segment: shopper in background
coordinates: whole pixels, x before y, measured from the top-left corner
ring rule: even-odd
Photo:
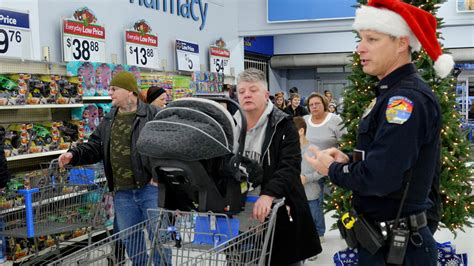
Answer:
[[[294,93],[290,95],[290,105],[285,108],[284,111],[288,114],[293,117],[299,116],[303,116],[308,114],[308,112],[304,107],[300,105],[300,100],[301,98],[299,94],[295,93]]]
[[[310,212],[303,186],[300,180],[301,166],[301,155],[297,131],[291,118],[272,104],[269,100],[268,85],[264,74],[261,70],[250,68],[242,72],[238,77],[237,91],[240,104],[247,121],[247,133],[244,151],[244,156],[258,161],[263,169],[263,178],[258,199],[255,203],[253,209],[253,217],[263,222],[270,212],[273,200],[285,197],[286,208],[280,208],[277,215],[274,241],[271,258],[271,265],[300,265],[302,260],[316,255],[321,252],[321,248]],[[238,112],[235,117],[240,129],[241,116]]]
[[[337,115],[330,113],[328,107],[328,101],[326,97],[317,93],[312,93],[307,100],[307,107],[310,112],[309,115],[304,116],[307,125],[306,136],[310,144],[314,145],[320,149],[325,149],[333,147],[337,147],[342,135],[347,133],[347,130],[341,125],[342,119]],[[326,230],[323,207],[324,199],[325,182],[328,178],[323,178],[318,181],[320,188],[319,206],[316,212],[318,217],[316,218],[317,224],[317,230],[322,242],[324,241],[324,235]]]
[[[328,112],[332,113],[337,114],[337,109],[336,105],[332,104],[329,104],[328,107]]]
[[[304,186],[305,193],[307,198],[313,221],[317,229],[318,223],[317,219],[321,219],[321,214],[317,213],[321,209],[321,205],[320,201],[322,195],[320,186],[317,181],[323,177],[323,176],[316,171],[303,156],[301,164],[301,176],[300,174],[301,181]],[[300,117],[294,117],[293,120],[298,131],[302,156],[307,152],[310,144],[306,137],[307,125],[304,118]],[[314,256],[308,259],[311,261],[315,260],[318,256]]]
[[[224,84],[223,87],[223,92],[226,98],[227,98],[236,102],[238,102],[235,95],[235,89],[233,85],[228,84]],[[232,104],[222,103],[231,114],[232,115],[233,115],[238,111],[238,107],[236,105]]]
[[[158,209],[158,184],[153,181],[149,158],[140,154],[136,149],[136,144],[141,130],[148,121],[152,120],[157,112],[156,108],[141,101],[136,79],[132,73],[124,71],[115,75],[111,81],[108,92],[112,100],[113,109],[104,118],[86,143],[80,144],[59,157],[59,165],[62,167],[68,164],[73,165],[91,164],[103,162],[109,190],[114,192],[114,206],[116,223],[117,227],[115,231],[121,231],[148,219],[147,209]],[[147,258],[147,254],[135,255],[145,250],[145,240],[142,231],[141,234],[123,240],[128,255],[133,261],[133,265],[145,265]],[[158,254],[155,254],[155,262],[160,259]],[[149,237],[153,235],[148,227]]]
[[[284,93],[282,92],[277,92],[275,95],[275,106],[281,110],[283,111],[286,107],[286,105],[284,97]]]
[[[329,90],[325,90],[324,92],[324,96],[327,98],[328,102],[329,105],[333,105],[336,106],[336,102],[333,97],[332,92]]]
[[[427,225],[426,211],[433,207],[428,195],[436,176],[440,158],[440,135],[442,115],[438,101],[433,91],[419,75],[415,66],[411,61],[413,51],[417,51],[422,47],[434,62],[435,75],[444,79],[451,71],[454,63],[451,57],[443,54],[437,39],[437,20],[432,14],[402,1],[373,0],[357,9],[353,26],[358,32],[360,39],[357,49],[364,72],[379,79],[378,85],[374,87],[376,97],[360,121],[356,146],[351,161],[348,156],[336,149],[321,151],[313,150],[316,155],[307,158],[317,170],[323,174],[328,174],[333,183],[353,192],[352,204],[357,213],[376,228],[385,225],[393,225],[395,219],[399,217],[398,227],[391,226],[384,230],[386,235],[391,236],[380,249],[372,249],[363,239],[359,239],[359,264],[364,265],[385,265],[385,263],[409,265],[437,265],[437,254],[436,243]]]
[[[1,125],[0,128],[0,189],[4,189],[10,179],[10,175],[7,167],[7,163],[4,151],[4,144],[5,130]]]
[[[167,96],[166,90],[161,87],[156,86],[152,86],[147,90],[146,101],[147,103],[157,107],[161,109],[165,107],[166,106]]]

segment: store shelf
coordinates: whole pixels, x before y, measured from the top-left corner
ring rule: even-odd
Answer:
[[[59,155],[64,153],[68,150],[56,150],[58,151],[53,151],[38,153],[34,153],[30,154],[20,155],[9,157],[6,158],[7,161],[15,161],[28,159],[44,157],[48,156]]]
[[[82,107],[85,105],[83,104],[39,104],[35,105],[16,105],[0,106],[0,110],[9,110],[28,109],[50,109],[67,108],[71,108]]]
[[[111,99],[111,97],[109,96],[83,96],[83,101],[101,101],[106,100],[110,101]]]

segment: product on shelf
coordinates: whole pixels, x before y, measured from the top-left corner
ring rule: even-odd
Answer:
[[[112,69],[110,64],[102,63],[95,63],[94,65],[96,70],[95,71],[95,76],[97,91],[97,95],[100,96],[107,96],[108,94],[108,90],[110,82],[112,78]]]
[[[83,90],[82,87],[82,80],[77,77],[72,77],[70,78],[59,78],[56,82],[58,87],[59,93],[57,98],[56,103],[61,104],[70,104],[81,103],[82,101]]]
[[[30,126],[32,129],[32,124],[21,124],[15,123],[9,125],[5,133],[4,145],[4,149],[6,157],[27,154],[30,140],[28,129]]]
[[[49,151],[49,146],[53,141],[53,136],[51,130],[51,128],[45,127],[45,125],[37,123],[34,123],[32,127],[29,130],[30,141],[29,146],[29,152],[32,153],[37,153],[42,152]]]
[[[0,105],[22,105],[26,103],[27,86],[23,79],[23,75],[16,75],[10,76],[0,75]]]
[[[103,119],[104,115],[110,112],[112,106],[111,103],[100,103],[96,104],[86,104],[82,107],[77,108],[73,108],[71,112],[71,119],[74,121],[83,121],[82,129],[84,133],[84,137],[87,139],[93,132],[97,127],[102,119]]]
[[[82,121],[49,121],[45,122],[25,123],[15,123],[8,125],[5,132],[4,145],[4,152],[6,157],[59,150],[65,150],[75,146],[78,143],[82,143],[84,139],[84,127]],[[98,113],[97,107],[95,112]]]
[[[221,73],[213,73],[207,72],[197,71],[192,73],[192,81],[189,88],[194,90],[198,93],[223,93],[222,87],[223,89],[224,75]]]

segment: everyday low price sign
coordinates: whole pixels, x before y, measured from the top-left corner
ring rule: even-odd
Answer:
[[[215,47],[211,46],[209,50],[210,56],[210,72],[224,73],[226,75],[230,75],[230,51],[224,48]]]
[[[158,37],[153,35],[148,35],[146,34],[142,36],[138,33],[130,31],[126,31],[126,54],[127,64],[142,67],[146,67],[155,69],[159,69],[158,48]]]
[[[27,12],[15,11],[7,9],[0,9],[0,57],[6,57],[28,59],[32,59],[32,50],[31,35],[29,19],[29,13]]]
[[[199,45],[198,44],[180,40],[176,40],[176,47],[177,69],[180,71],[199,71],[200,69]]]
[[[106,54],[105,49],[106,45],[105,36],[105,27],[101,25],[95,24],[96,18],[94,14],[87,8],[82,8],[75,11],[74,15],[74,19],[64,19],[62,23],[62,32],[63,36],[62,40],[63,54],[63,60],[67,62],[72,61],[106,62]]]
[[[135,23],[133,29],[125,31],[125,47],[126,61],[128,65],[130,65],[155,69],[159,69],[160,67],[159,59],[158,54],[158,36],[152,33],[151,32],[151,28],[148,23],[144,20],[140,20]]]

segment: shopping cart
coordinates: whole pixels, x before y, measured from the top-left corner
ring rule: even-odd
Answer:
[[[239,220],[230,218],[222,214],[175,211],[161,209],[148,211],[149,219],[139,224],[124,230],[70,255],[53,262],[45,263],[49,265],[205,265],[268,265],[272,247],[274,231],[278,208],[284,205],[284,199],[276,201],[268,219],[262,223],[255,221],[248,231],[239,234]],[[140,244],[124,253],[120,251],[123,242],[144,237],[146,235],[146,242],[144,246]]]
[[[107,189],[104,171],[100,165],[87,166],[81,167],[59,168],[57,160],[53,160],[42,172],[43,176],[26,177],[24,181],[25,188],[14,191],[8,191],[4,194],[0,210],[0,236],[9,237],[13,240],[21,238],[28,238],[34,241],[32,248],[37,257],[40,248],[51,245],[58,247],[61,242],[65,241],[64,237],[59,237],[60,233],[71,233],[79,229],[83,229],[90,234],[92,229],[104,225],[105,219],[101,202]],[[43,241],[47,235],[50,240],[46,245]],[[12,258],[16,259],[14,254],[9,254]],[[17,246],[13,242],[13,247]]]

